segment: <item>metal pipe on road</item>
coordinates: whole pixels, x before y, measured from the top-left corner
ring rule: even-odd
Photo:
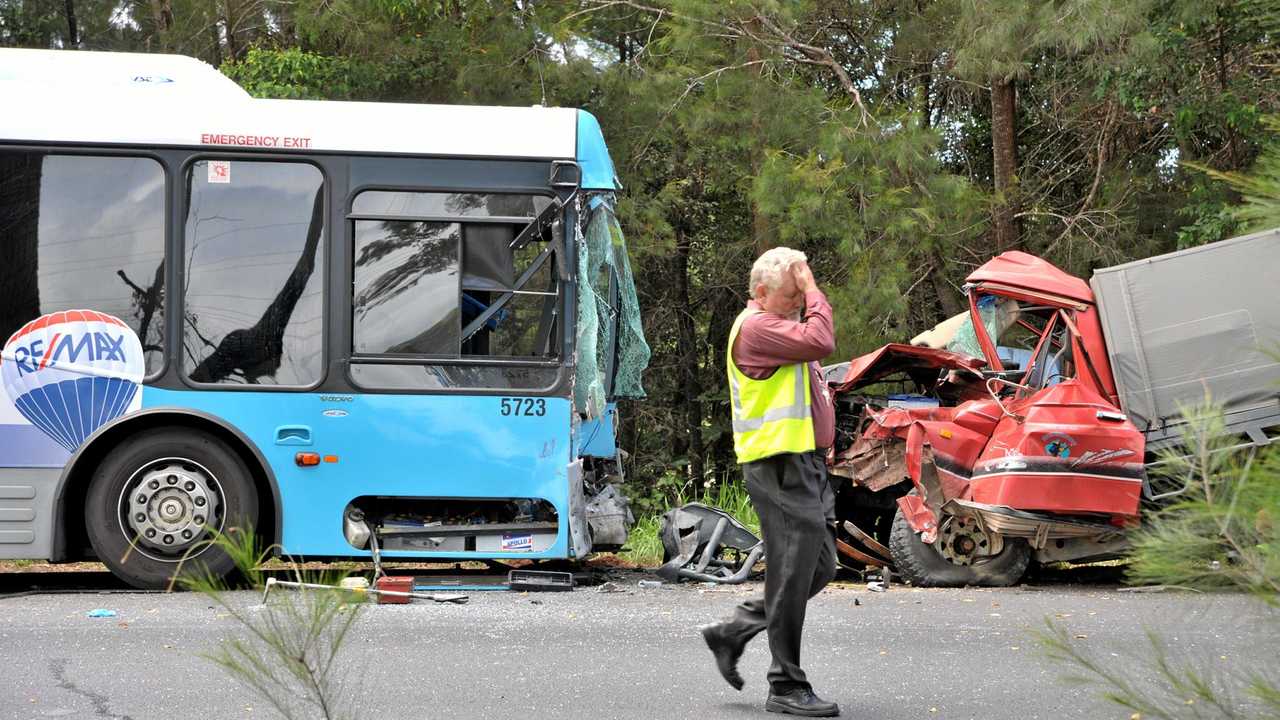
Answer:
[[[404,592],[358,587],[347,588],[322,584],[288,581],[282,581],[275,578],[267,578],[262,600],[264,605],[273,587],[278,586],[302,589],[312,589],[336,591],[377,596],[379,595],[395,597],[402,597],[427,600],[444,603],[465,604],[468,600],[468,596],[459,594],[430,594],[411,592]]]

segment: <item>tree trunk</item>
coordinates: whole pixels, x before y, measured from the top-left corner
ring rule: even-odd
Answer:
[[[157,50],[168,50],[167,32],[173,27],[173,13],[170,0],[150,0],[154,29],[153,36],[158,42]],[[147,41],[147,46],[150,51],[150,36]]]
[[[920,116],[920,127],[924,130],[932,130],[932,107],[931,103],[932,83],[932,60],[918,63],[920,70],[920,80],[916,90]]]
[[[963,306],[957,293],[947,281],[945,271],[946,264],[940,254],[934,253],[933,266],[929,273],[929,281],[937,298],[939,306],[943,314],[943,319],[949,318],[968,309]]]
[[[616,429],[617,437],[617,447],[624,453],[624,476],[633,477],[633,473],[637,463],[637,450],[639,446],[639,436],[637,420],[638,414],[638,404],[635,400],[619,400],[617,417],[619,425]]]
[[[1217,9],[1216,66],[1216,73],[1220,92],[1225,96],[1229,93],[1226,30],[1225,25],[1228,21],[1224,16],[1223,8],[1220,4]],[[1241,170],[1240,153],[1238,149],[1238,136],[1232,123],[1228,122],[1225,126],[1226,138],[1226,160],[1225,169],[1232,170]]]
[[[223,6],[224,10],[223,19],[225,26],[225,32],[228,58],[233,62],[241,60],[241,48],[240,41],[237,35],[240,22],[239,10],[233,0],[224,0]]]
[[[742,308],[739,296],[728,287],[718,287],[708,299],[710,310],[707,326],[707,343],[712,349],[708,377],[716,379],[712,385],[716,390],[712,413],[718,424],[724,428],[710,448],[710,462],[713,476],[718,483],[726,483],[741,477],[737,471],[737,458],[733,453],[732,410],[728,404],[728,379],[724,373],[728,354],[728,333]]]
[[[770,224],[768,219],[760,210],[757,202],[749,199],[752,224],[752,239],[757,257],[762,254],[773,246],[770,231]],[[750,124],[752,137],[761,137],[763,133],[759,107],[757,104],[752,110]],[[751,178],[758,178],[762,169],[761,159],[764,153],[751,153]],[[748,50],[746,55],[749,62],[758,62],[761,58],[759,50],[753,45]],[[763,78],[766,65],[760,64],[755,71],[757,76]],[[748,24],[753,27],[758,25],[758,21],[754,20]],[[777,109],[771,108],[771,112]]]
[[[211,47],[210,52],[211,64],[215,67],[221,67],[223,61],[222,42],[219,27],[219,23],[216,17],[207,25],[210,38]]]
[[[287,39],[292,42],[296,42],[296,36],[297,32],[296,28],[295,11],[294,3],[281,3],[274,8],[275,17],[280,37]]]
[[[1016,87],[1013,79],[1003,79],[992,82],[992,123],[993,167],[994,188],[999,198],[994,214],[996,252],[1000,252],[1020,247],[1020,224],[1017,217],[1019,211],[1017,194],[1016,119]]]
[[[75,13],[74,0],[65,0],[65,14],[68,27],[68,35],[65,47],[70,48],[79,48],[79,42],[78,27]]]
[[[699,352],[689,287],[691,243],[683,228],[676,231],[675,266],[674,270],[675,294],[673,308],[677,318],[680,349],[678,362],[680,373],[678,416],[683,420],[684,444],[687,449],[689,479],[699,488],[705,479],[704,448],[702,433],[702,413]]]
[[[739,300],[732,290],[720,288],[711,300],[711,309],[707,332],[707,341],[712,349],[712,366],[709,377],[719,378],[715,385],[718,389],[716,396],[721,400],[715,404],[717,420],[722,420],[726,431],[721,433],[711,448],[711,461],[716,482],[728,482],[736,477],[737,467],[732,438],[728,390],[725,372],[728,349],[728,336],[733,323],[741,309]]]

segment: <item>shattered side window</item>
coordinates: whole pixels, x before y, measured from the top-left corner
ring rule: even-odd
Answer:
[[[559,311],[561,291],[556,268],[554,230],[539,223],[542,215],[555,209],[551,197],[527,194],[419,192],[370,190],[356,195],[351,206],[355,240],[354,279],[355,352],[363,354],[417,354],[449,357],[554,359],[560,356]],[[521,236],[530,226],[539,231]]]
[[[562,356],[563,249],[562,206],[549,196],[514,193],[461,193],[369,190],[354,196],[349,217],[353,227],[353,377],[362,386],[395,389],[493,388],[536,389],[550,387],[560,375],[556,363]],[[409,365],[379,364],[386,356]]]
[[[462,345],[462,355],[552,359],[560,356],[559,310],[561,291],[553,254],[560,245],[549,246],[548,239],[538,239],[520,247],[512,248],[520,227],[513,225],[485,224],[474,223],[465,226],[462,286],[462,320],[464,327],[469,326],[494,304],[501,301],[501,308],[474,326]]]
[[[1035,390],[1055,385],[1074,376],[1074,367],[1069,332],[1065,323],[1060,321],[1053,324],[1047,341],[1040,345],[1038,352],[1031,363],[1022,383]]]
[[[355,352],[369,354],[456,355],[460,341],[459,282],[459,251],[462,227],[456,223],[369,220],[354,222],[353,339]]]

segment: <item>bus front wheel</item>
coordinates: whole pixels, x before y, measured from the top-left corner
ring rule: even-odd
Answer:
[[[209,574],[218,579],[234,571],[234,560],[212,539],[219,534],[230,535],[234,528],[244,532],[257,525],[258,501],[249,470],[241,458],[219,439],[201,430],[168,428],[149,431],[133,436],[110,451],[94,472],[85,502],[86,531],[97,556],[112,572],[132,586],[143,589],[168,589],[176,575]]]

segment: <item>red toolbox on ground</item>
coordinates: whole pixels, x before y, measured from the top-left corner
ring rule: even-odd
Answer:
[[[389,591],[405,593],[412,593],[414,581],[413,576],[383,576],[376,579],[375,589],[379,591]],[[376,596],[378,604],[408,604],[411,598],[407,596],[385,595],[380,594]]]

